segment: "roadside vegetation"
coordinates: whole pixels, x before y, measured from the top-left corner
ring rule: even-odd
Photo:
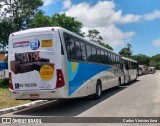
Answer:
[[[10,97],[9,90],[9,82],[8,78],[4,79],[1,79],[0,82],[0,109],[2,109],[15,106],[23,104],[30,102],[30,100],[25,100],[27,101],[21,100],[15,100]]]
[[[150,67],[154,67],[158,70],[160,70],[160,54],[155,55],[151,57],[144,55],[145,54],[132,55],[132,51],[131,48],[132,48],[131,44],[128,43],[126,46],[127,47],[122,48],[119,53],[121,56],[130,58],[134,60],[136,60],[139,65],[145,65],[147,67],[152,66]]]

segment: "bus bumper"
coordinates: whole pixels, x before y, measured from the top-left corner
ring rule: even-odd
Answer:
[[[26,91],[16,91],[9,89],[10,94],[13,99],[20,100],[45,100],[60,99],[64,99],[69,98],[67,94],[66,93],[62,91],[62,89],[46,90],[42,90]]]

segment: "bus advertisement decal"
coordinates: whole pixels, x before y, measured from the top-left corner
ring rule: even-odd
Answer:
[[[30,41],[30,48],[33,50],[37,50],[40,46],[40,41],[38,39],[34,39],[36,40]]]
[[[56,79],[54,75],[55,75],[55,63],[52,62],[54,62],[51,58],[53,55],[53,53],[42,51],[33,51],[33,52],[15,53],[14,58],[11,62],[10,60],[10,66],[12,73],[12,78],[14,78],[13,82],[12,83],[14,84],[14,88],[17,90],[22,90],[39,89],[54,89],[56,84],[54,84],[55,80]]]
[[[54,75],[54,68],[49,65],[45,65],[41,67],[40,72],[40,77],[44,80],[46,81],[51,80]]]
[[[47,39],[49,40],[41,40],[41,46],[42,48],[49,47],[53,47],[53,40],[51,39]]]
[[[30,46],[29,45],[29,41],[20,41],[22,42],[17,42],[13,43],[13,48],[24,47]]]

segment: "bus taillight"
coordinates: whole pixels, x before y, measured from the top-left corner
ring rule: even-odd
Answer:
[[[13,90],[12,77],[11,72],[9,72],[9,88]]]
[[[64,78],[63,73],[61,69],[57,69],[57,77],[56,88],[59,88],[64,86],[65,82],[64,83]]]

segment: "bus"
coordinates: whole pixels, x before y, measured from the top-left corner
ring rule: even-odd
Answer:
[[[25,100],[30,99],[65,99],[83,97],[93,95],[95,99],[99,99],[102,95],[102,91],[123,84],[124,80],[124,75],[122,69],[122,60],[121,56],[106,48],[98,44],[89,41],[82,37],[63,28],[59,27],[44,27],[40,28],[30,29],[13,33],[9,36],[9,50],[8,54],[9,70],[9,87],[10,93],[12,98],[17,99],[21,99]]]
[[[124,77],[125,83],[129,83],[134,80],[137,80],[138,76],[138,66],[137,61],[124,57],[122,57],[123,63],[123,67]]]

